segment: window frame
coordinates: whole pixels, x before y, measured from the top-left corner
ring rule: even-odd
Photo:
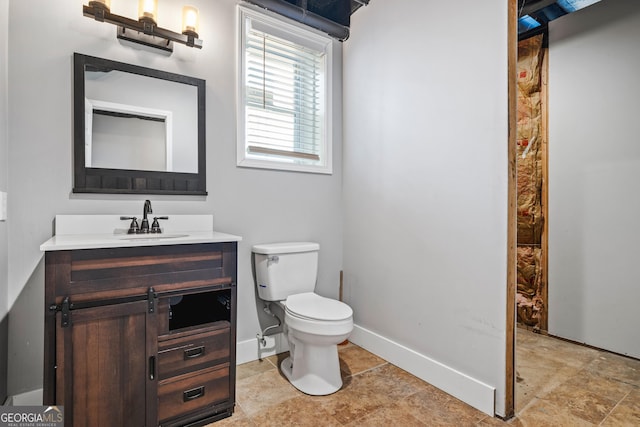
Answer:
[[[334,41],[327,35],[323,34],[316,30],[275,14],[245,5],[238,5],[237,88],[237,167],[243,167],[326,174],[332,174],[332,148],[333,144],[332,125],[333,103],[333,78],[332,73],[333,67]],[[306,164],[292,157],[281,157],[274,154],[267,159],[259,159],[251,156],[248,152],[245,117],[247,106],[245,102],[247,93],[246,76],[245,70],[246,62],[245,46],[247,30],[247,19],[264,31],[273,35],[319,51],[321,47],[324,52],[324,86],[322,91],[324,108],[320,147],[320,159],[317,164]]]

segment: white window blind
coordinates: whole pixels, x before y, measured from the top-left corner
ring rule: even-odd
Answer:
[[[318,34],[283,23],[274,23],[275,18],[260,19],[256,12],[243,12],[242,65],[241,101],[243,128],[240,134],[244,138],[238,160],[240,165],[331,173],[329,157],[330,151],[327,128],[327,69],[329,38],[318,40]]]

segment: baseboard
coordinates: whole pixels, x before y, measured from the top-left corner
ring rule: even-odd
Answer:
[[[43,389],[37,389],[31,391],[11,396],[8,397],[4,405],[7,406],[39,406],[43,404]]]
[[[355,325],[349,340],[406,371],[463,401],[490,416],[494,416],[495,389],[479,381],[377,334],[364,328]],[[237,343],[236,350],[237,364],[245,363],[288,351],[288,344],[283,334],[279,333],[274,335],[265,337],[266,346],[262,346],[257,339],[248,340]],[[4,405],[11,406],[42,405],[43,389],[38,389],[8,397]]]
[[[470,405],[479,410],[491,416],[495,416],[495,388],[485,384],[454,369],[364,328],[355,325],[349,340],[355,344],[371,352],[406,371]]]
[[[495,416],[495,388],[434,360],[364,328],[354,325],[354,329],[349,339],[353,343],[371,352],[406,371],[461,400],[479,410],[491,416]],[[256,338],[236,343],[236,358],[237,364],[246,363],[287,351],[289,350],[287,340],[281,332],[270,336],[265,337],[266,345],[262,346]]]
[[[269,356],[288,351],[288,342],[282,333],[276,334],[264,337],[266,344],[264,347],[259,343],[257,338],[252,339],[236,343],[236,363],[239,364],[245,363],[261,359]]]

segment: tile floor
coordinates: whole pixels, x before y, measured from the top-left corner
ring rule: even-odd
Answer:
[[[640,426],[640,361],[578,345],[561,340],[537,334],[518,328],[517,333],[516,358],[516,409],[517,419],[512,421],[511,425],[522,426],[540,426],[544,425],[567,426]]]
[[[516,417],[508,422],[490,417],[353,344],[338,347],[344,383],[343,388],[335,394],[321,397],[305,395],[290,385],[276,367],[283,354],[237,366],[237,404],[234,416],[211,425],[213,427],[313,426],[399,426],[536,426],[640,426],[640,362],[518,329],[517,338],[517,350]]]

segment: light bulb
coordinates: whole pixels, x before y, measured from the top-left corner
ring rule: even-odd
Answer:
[[[157,0],[139,0],[139,4],[138,11],[139,20],[149,20],[155,23],[157,20],[157,6],[158,8]]]
[[[198,36],[199,23],[198,14],[198,9],[192,6],[184,6],[182,12],[182,33],[188,35],[192,35],[197,38]]]

